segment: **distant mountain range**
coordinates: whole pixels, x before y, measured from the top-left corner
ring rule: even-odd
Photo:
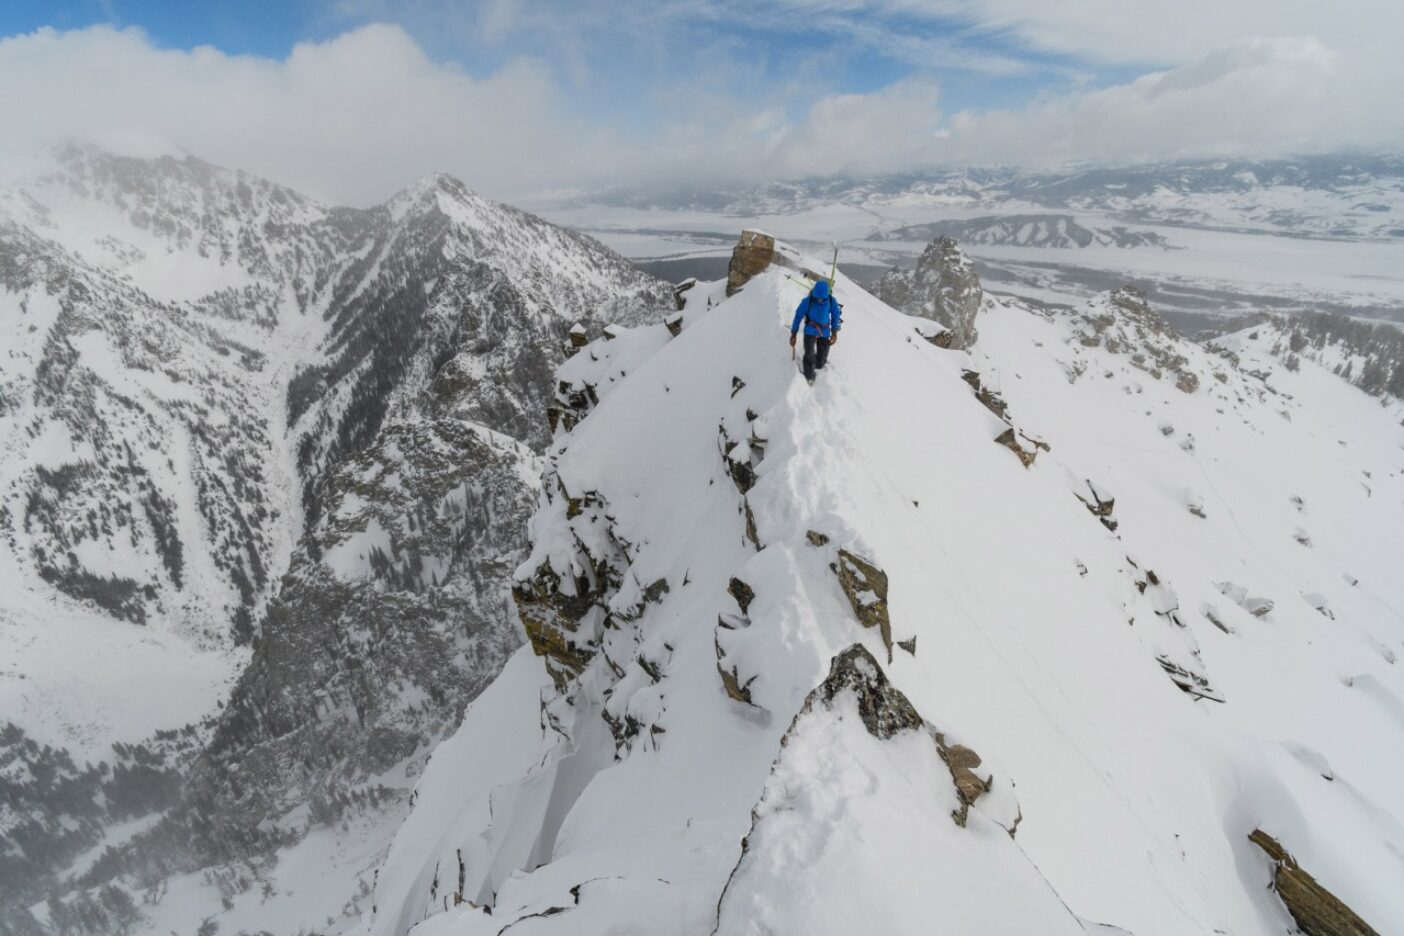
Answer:
[[[1005,168],[944,170],[877,177],[843,177],[772,183],[746,188],[654,191],[616,190],[588,194],[576,201],[611,206],[752,216],[793,214],[824,204],[883,206],[923,204],[969,213],[983,208],[1100,211],[1129,223],[1184,225],[1220,229],[1241,229],[1324,237],[1404,239],[1404,156],[1347,154],[1266,160],[1203,160],[1113,168],[1077,168],[1055,172],[1036,172]]]

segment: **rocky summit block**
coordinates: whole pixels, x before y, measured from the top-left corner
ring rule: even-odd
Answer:
[[[752,230],[743,230],[737,244],[734,248],[728,269],[726,292],[728,298],[733,295],[752,278],[767,268],[776,257],[775,240],[773,236]]]

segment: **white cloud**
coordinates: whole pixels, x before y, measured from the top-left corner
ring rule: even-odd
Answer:
[[[1010,162],[1027,165],[1054,165],[1071,161],[1137,161],[1220,155],[1264,156],[1365,148],[1395,148],[1404,143],[1404,112],[1392,101],[1404,73],[1398,59],[1336,53],[1314,38],[1250,39],[1213,52],[1196,62],[1104,89],[1040,100],[1021,110],[955,114],[950,121],[950,142],[941,158],[956,161]]]
[[[1358,49],[1347,54],[1316,38],[1249,39],[1218,48],[1186,64],[1110,87],[1042,96],[1019,109],[942,114],[938,83],[918,75],[862,95],[823,92],[801,72],[785,84],[681,75],[673,87],[647,89],[652,105],[669,115],[658,123],[625,117],[617,128],[574,112],[547,66],[529,58],[513,59],[484,78],[432,59],[399,27],[372,24],[322,43],[297,45],[285,60],[229,55],[207,47],[186,51],[158,49],[139,31],[99,27],[65,33],[47,31],[0,41],[0,164],[19,148],[62,136],[89,138],[130,153],[177,147],[214,162],[246,169],[328,200],[362,205],[382,200],[418,176],[442,169],[489,194],[507,199],[559,187],[683,182],[732,184],[808,175],[887,172],[966,162],[1045,165],[1084,160],[1123,161],[1218,155],[1262,155],[1404,145],[1404,110],[1394,101],[1404,76],[1401,57]],[[516,7],[506,1],[491,8],[509,30]]]
[[[1249,39],[1214,51],[1189,64],[1102,89],[1044,96],[1021,108],[941,114],[937,84],[912,78],[866,95],[830,95],[816,101],[802,120],[790,124],[771,122],[750,132],[724,127],[713,146],[714,164],[754,176],[785,177],[846,173],[865,174],[963,164],[1009,164],[1043,168],[1084,161],[1118,163],[1221,156],[1276,156],[1366,148],[1397,149],[1404,145],[1404,110],[1392,100],[1404,79],[1404,67],[1394,56],[1343,55],[1310,38]]]
[[[934,82],[911,78],[867,95],[845,94],[823,97],[812,105],[804,121],[781,135],[774,148],[777,172],[786,176],[824,175],[841,173],[872,174],[900,171],[936,161],[946,140],[938,105],[939,91]]]
[[[565,115],[546,70],[530,60],[516,60],[483,80],[431,59],[397,26],[372,25],[348,32],[326,43],[297,45],[284,61],[225,54],[208,46],[180,52],[155,48],[141,31],[100,27],[61,33],[48,30],[0,41],[0,125],[6,129],[0,147],[31,146],[51,139],[75,136],[131,147],[135,141],[157,141],[213,161],[265,175],[319,197],[361,203],[381,200],[419,175],[448,170],[489,192],[562,182],[571,168],[585,179],[602,179],[610,143],[605,134]]]
[[[963,25],[968,35],[1003,36],[1027,48],[1074,56],[1081,60],[1106,63],[1177,65],[1196,60],[1222,47],[1259,36],[1310,35],[1332,49],[1347,50],[1395,45],[1404,31],[1404,5],[1395,0],[1192,0],[1012,0],[778,0],[796,15],[821,15],[839,12],[852,16],[868,15],[891,22],[911,24],[912,20]]]

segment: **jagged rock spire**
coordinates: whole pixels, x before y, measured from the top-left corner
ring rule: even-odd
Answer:
[[[978,338],[976,322],[983,300],[983,292],[972,260],[963,253],[953,238],[943,235],[931,242],[918,260],[915,270],[910,272],[893,270],[879,279],[873,291],[880,299],[905,313],[932,319],[946,326],[952,333],[950,348],[970,348]]]

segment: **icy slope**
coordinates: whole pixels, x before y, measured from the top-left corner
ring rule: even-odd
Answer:
[[[1401,543],[1398,419],[1349,387],[1289,421],[1276,410],[1293,407],[1226,360],[1193,350],[1133,312],[1090,309],[1086,320],[1050,321],[1011,304],[986,315],[972,356],[933,346],[929,324],[894,313],[840,276],[846,327],[828,369],[810,390],[791,366],[784,333],[803,288],[772,269],[723,302],[719,284],[693,289],[676,338],[660,325],[592,343],[562,368],[558,434],[532,530],[533,554],[517,573],[517,604],[538,659],[522,650],[428,765],[412,812],[380,873],[367,933],[679,933],[932,932],[979,932],[1285,933],[1292,918],[1268,886],[1275,866],[1247,836],[1261,827],[1380,933],[1404,927],[1396,886],[1404,867],[1404,793],[1390,779],[1404,769],[1404,680],[1392,660],[1404,637],[1402,581],[1386,572]],[[1374,483],[1369,509],[1339,504],[1359,471],[1339,451],[1368,460]],[[1323,517],[1310,548],[1294,540],[1295,491]],[[1013,427],[995,414],[1003,402],[967,370],[973,366],[1007,396]]]

